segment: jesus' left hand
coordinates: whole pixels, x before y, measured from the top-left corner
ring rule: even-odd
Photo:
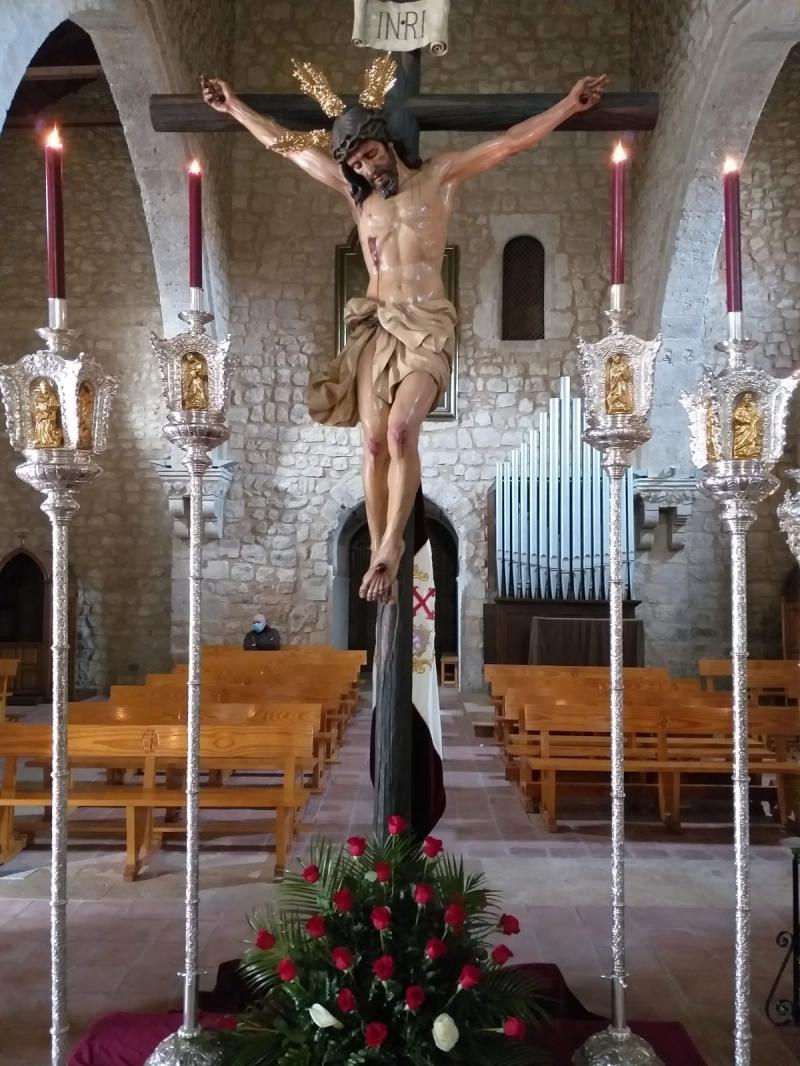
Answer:
[[[598,77],[586,77],[577,82],[569,94],[568,99],[576,112],[588,110],[599,102],[608,84],[608,78],[605,74]]]

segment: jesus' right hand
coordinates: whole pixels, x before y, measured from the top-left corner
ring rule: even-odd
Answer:
[[[201,77],[202,96],[205,102],[214,109],[223,112],[227,112],[236,96],[229,85],[221,79]]]

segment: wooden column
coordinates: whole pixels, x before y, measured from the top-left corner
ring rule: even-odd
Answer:
[[[405,548],[398,574],[398,596],[396,604],[378,606],[376,638],[374,764],[374,830],[379,839],[385,839],[388,816],[399,815],[411,824],[412,757],[413,581],[414,533],[414,510],[404,530]],[[397,81],[385,100],[392,133],[402,140],[413,157],[419,155],[419,122],[405,106],[407,101],[420,91],[420,50],[407,53],[394,53],[397,69]]]

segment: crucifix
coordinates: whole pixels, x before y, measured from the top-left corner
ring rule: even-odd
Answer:
[[[450,379],[456,310],[444,297],[441,267],[456,189],[463,182],[494,167],[558,129],[652,129],[656,121],[658,99],[652,94],[605,94],[606,77],[583,77],[563,99],[551,94],[420,96],[420,51],[385,54],[370,65],[359,99],[337,96],[322,73],[309,63],[294,64],[302,90],[326,113],[325,121],[303,96],[238,96],[223,81],[203,81],[203,99],[159,95],[151,99],[151,118],[156,131],[187,132],[247,129],[269,148],[287,156],[310,175],[348,198],[371,281],[364,298],[351,300],[346,312],[351,335],[344,349],[327,369],[313,377],[308,395],[311,418],[324,425],[353,426],[361,422],[364,448],[363,478],[373,557],[360,590],[362,598],[379,602],[376,650],[375,827],[380,834],[390,813],[410,819],[412,801],[411,698],[413,609],[413,507],[421,492],[418,439],[423,420],[437,404]],[[419,132],[431,130],[504,132],[467,150],[443,153],[423,162],[419,153]]]

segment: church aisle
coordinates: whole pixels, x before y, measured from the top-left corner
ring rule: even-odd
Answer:
[[[510,945],[518,961],[545,961],[558,964],[574,994],[592,1011],[606,1012],[606,987],[600,976],[609,966],[608,845],[603,823],[568,823],[564,833],[550,836],[535,815],[526,815],[512,786],[505,782],[496,749],[474,737],[464,703],[449,689],[442,692],[448,810],[436,832],[448,849],[483,867],[523,929]],[[631,1017],[682,1021],[709,1066],[727,1066],[731,1059],[733,853],[726,832],[689,828],[676,842],[654,825],[632,826],[628,868],[628,929]],[[73,845],[70,864],[69,981],[72,1036],[76,1041],[96,1017],[111,1010],[149,1010],[179,1005],[183,931],[181,892],[182,849],[172,846],[135,885],[122,883],[118,851],[101,850],[93,843],[90,850]],[[0,872],[0,1062],[22,1066],[44,1066],[48,1059],[48,922],[46,849],[28,851]],[[755,829],[753,856],[753,992],[754,1066],[790,1066],[800,1055],[800,1033],[773,1028],[763,1016],[763,1003],[783,953],[775,945],[776,932],[788,927],[790,895],[789,852],[776,833]],[[268,881],[272,863],[263,864],[263,838],[254,837],[246,844],[206,843],[202,849],[201,960],[207,974],[201,986],[213,988],[218,964],[237,956],[248,933],[244,913],[275,891]],[[350,727],[340,758],[322,795],[312,803],[306,819],[318,833],[339,841],[351,833],[370,832],[372,799],[368,770],[369,711],[366,707]],[[35,865],[40,867],[20,881],[8,878]]]

